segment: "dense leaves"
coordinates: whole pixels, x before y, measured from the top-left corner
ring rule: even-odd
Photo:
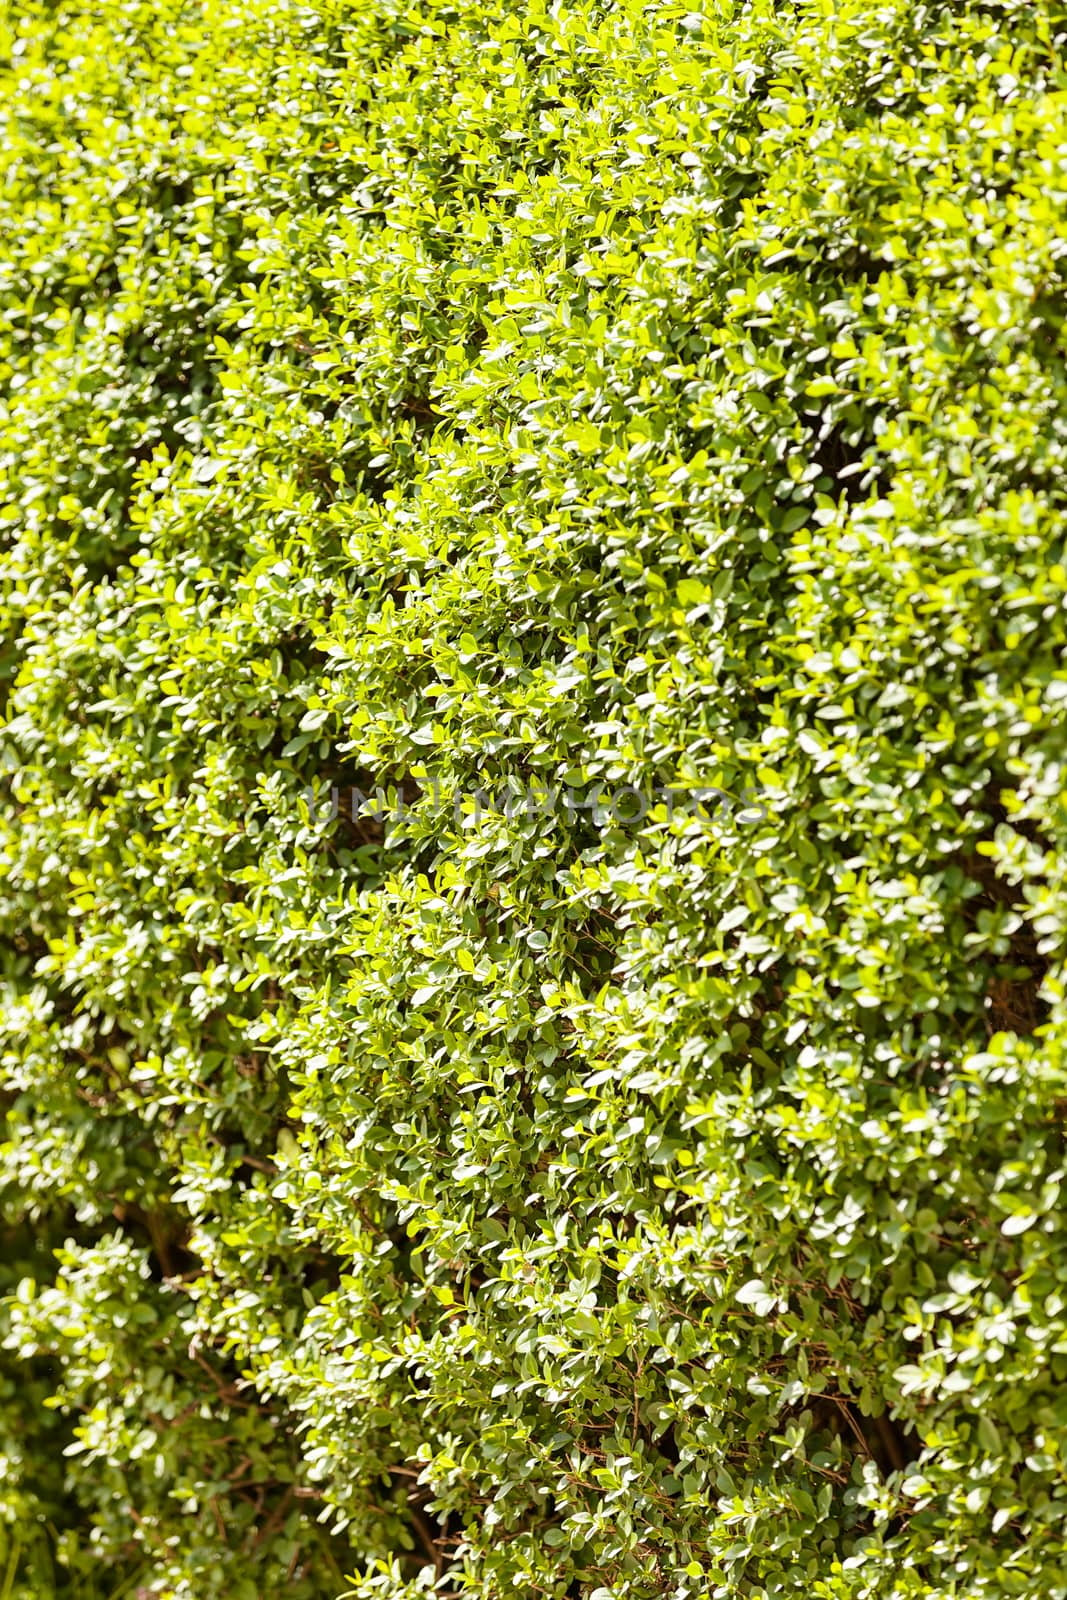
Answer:
[[[0,712],[3,1450],[0,1490],[11,1594],[214,1597],[672,1597],[1067,1597],[1067,1232],[1064,1219],[1067,643],[1066,19],[1049,0],[569,4],[405,0],[5,0],[0,91]]]

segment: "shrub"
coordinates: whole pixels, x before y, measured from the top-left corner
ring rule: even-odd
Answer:
[[[10,1593],[244,1597],[580,1596],[587,1600],[1067,1596],[1064,1168],[1067,375],[1064,352],[1067,95],[1062,8],[1037,1],[751,0],[690,12],[665,0],[497,7],[469,1],[7,0],[4,21],[0,379],[2,710],[3,1474]],[[17,1557],[43,1539],[57,1577]]]

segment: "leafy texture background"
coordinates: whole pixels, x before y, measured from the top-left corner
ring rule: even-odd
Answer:
[[[196,1600],[572,1597],[594,1600],[1067,1596],[1067,1258],[1063,1208],[1067,934],[1064,208],[1067,203],[1067,23],[1059,4],[827,0],[494,6],[487,1],[5,0],[0,75],[0,756],[2,1425],[0,1495],[13,1596],[125,1593]],[[715,784],[734,804],[670,807],[660,791]],[[386,817],[351,816],[349,790],[380,787]],[[594,798],[637,790],[637,822]]]

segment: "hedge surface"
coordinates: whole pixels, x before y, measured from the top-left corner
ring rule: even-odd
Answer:
[[[0,78],[0,683],[2,1390],[0,1498],[11,1597],[131,1594],[198,1600],[573,1597],[591,1600],[1067,1596],[1067,1234],[1064,1211],[1067,643],[1066,13],[1046,0],[720,0],[699,12],[662,0],[493,7],[492,0],[4,0]]]

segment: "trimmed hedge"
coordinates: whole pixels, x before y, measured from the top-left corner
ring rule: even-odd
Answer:
[[[7,1595],[218,1597],[582,1597],[588,1600],[1067,1596],[1067,1232],[1064,1224],[1067,644],[1066,16],[1046,0],[750,0],[689,11],[666,0],[498,8],[483,0],[5,0],[0,98],[0,576],[2,697],[3,1457],[0,1514],[9,1532]]]

